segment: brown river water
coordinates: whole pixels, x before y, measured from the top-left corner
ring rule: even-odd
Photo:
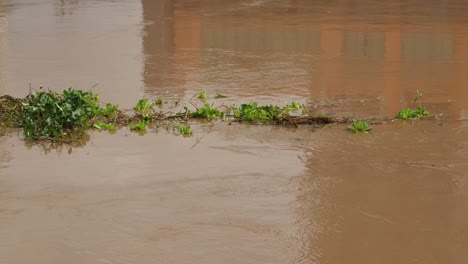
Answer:
[[[410,105],[418,89],[424,93],[422,102],[431,112],[445,115],[441,120],[394,122],[374,126],[373,133],[358,135],[348,133],[343,124],[319,129],[306,126],[295,128],[219,123],[192,123],[194,137],[184,138],[163,129],[150,129],[144,136],[122,129],[112,135],[102,132],[91,133],[85,146],[76,148],[65,147],[50,150],[24,143],[20,131],[0,138],[0,264],[126,263],[204,263],[421,264],[465,264],[468,260],[468,0],[438,1],[406,0],[391,1],[235,0],[0,0],[0,93],[21,97],[41,85],[57,90],[72,86],[81,89],[93,89],[103,101],[116,103],[128,110],[141,98],[162,98],[185,102],[200,90],[227,95],[227,99],[211,100],[215,105],[250,101],[283,104],[291,101],[328,106],[315,110],[339,116],[353,115],[359,118],[392,117],[403,107]]]

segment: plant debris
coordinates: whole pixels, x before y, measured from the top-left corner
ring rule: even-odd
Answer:
[[[84,91],[70,88],[59,93],[50,90],[34,92],[21,99],[5,95],[0,97],[0,135],[6,134],[7,128],[22,128],[25,139],[32,142],[48,141],[52,143],[64,143],[75,142],[83,138],[89,130],[102,130],[113,131],[121,127],[128,127],[133,131],[145,132],[149,124],[156,127],[166,125],[173,128],[176,133],[186,136],[193,135],[190,126],[182,126],[179,122],[185,122],[195,119],[211,121],[215,120],[231,122],[246,122],[254,124],[264,124],[296,127],[302,125],[325,126],[340,123],[353,123],[347,128],[354,132],[367,132],[371,130],[369,124],[380,123],[375,119],[355,122],[348,118],[335,118],[330,116],[320,115],[316,116],[309,114],[306,106],[297,102],[293,102],[283,107],[275,105],[260,105],[256,102],[252,102],[228,107],[223,105],[216,107],[212,104],[206,102],[200,108],[193,104],[196,110],[191,110],[184,105],[179,112],[162,112],[162,107],[154,107],[164,102],[160,98],[152,102],[146,99],[139,100],[133,109],[133,114],[119,109],[117,105],[109,104],[102,105],[99,101],[99,96],[90,91]],[[421,118],[429,113],[420,105],[415,111],[407,107],[397,114],[397,119]],[[200,99],[209,98],[204,91],[199,94]],[[415,102],[421,98],[422,94],[418,92],[418,96]],[[177,107],[179,102],[172,104]]]

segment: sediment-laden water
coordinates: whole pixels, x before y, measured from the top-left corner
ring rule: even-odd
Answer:
[[[180,100],[182,106],[202,89],[212,96],[219,92],[229,97],[208,102],[227,104],[254,101],[281,105],[293,101],[321,106],[314,112],[361,118],[392,117],[402,108],[411,105],[418,89],[424,93],[422,102],[431,112],[445,114],[442,120],[394,122],[374,126],[373,133],[356,135],[347,132],[345,124],[319,129],[307,126],[292,128],[221,123],[192,123],[193,137],[176,136],[163,128],[150,130],[143,136],[123,128],[113,135],[103,132],[92,133],[83,147],[50,150],[24,143],[20,132],[0,137],[0,264],[39,263],[360,263],[464,263],[468,261],[468,212],[467,171],[468,163],[468,1],[391,1],[278,1],[274,0],[236,1],[159,1],[9,0],[0,2],[0,93],[21,97],[41,85],[59,91],[70,86],[99,93],[102,101],[116,103],[123,109],[131,109],[140,98]]]

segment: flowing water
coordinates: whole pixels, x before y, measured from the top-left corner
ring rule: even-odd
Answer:
[[[446,115],[442,120],[397,122],[374,126],[373,133],[362,135],[349,134],[342,125],[319,129],[310,127],[288,128],[239,124],[210,123],[192,124],[194,137],[184,138],[162,128],[149,130],[144,137],[121,128],[116,134],[93,132],[83,147],[51,149],[25,144],[19,132],[0,137],[0,264],[27,263],[295,263],[355,263],[462,264],[468,262],[468,78],[468,0],[434,1],[410,0],[389,1],[223,0],[2,0],[0,4],[0,93],[22,97],[40,85],[58,90],[71,86],[100,93],[102,100],[119,104],[122,109],[129,109],[142,97],[186,101],[202,89],[212,96],[219,92],[229,97],[212,103],[225,104],[253,101],[264,103],[284,104],[293,100],[320,106],[315,111],[339,116],[374,117],[393,117],[398,110],[412,104],[417,89],[424,92],[422,103],[432,112]]]

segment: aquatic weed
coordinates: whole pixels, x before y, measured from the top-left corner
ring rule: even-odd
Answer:
[[[371,131],[372,129],[367,122],[363,121],[354,121],[352,124],[347,127],[348,130],[354,133],[358,133],[360,132],[367,133]]]
[[[117,129],[116,125],[111,123],[106,123],[102,121],[96,121],[98,122],[94,123],[93,127],[99,130],[106,130],[113,131]]]
[[[22,112],[23,116],[22,123],[25,138],[29,140],[37,140],[42,138],[60,141],[65,137],[69,138],[82,136],[88,127],[87,121],[99,115],[108,115],[114,111],[114,107],[109,106],[109,109],[100,108],[98,101],[99,96],[89,91],[83,91],[70,88],[68,90],[64,90],[62,94],[50,90],[46,91],[35,92],[28,95],[22,105]]]
[[[99,108],[97,111],[97,115],[103,116],[106,117],[112,117],[116,115],[118,111],[118,107],[119,106],[108,103],[105,108]]]
[[[191,129],[191,128],[192,127],[188,126],[179,125],[176,127],[179,133],[185,136],[190,136],[192,134]]]
[[[272,120],[283,117],[284,109],[282,109],[278,106],[270,105],[258,106],[257,102],[251,102],[253,103],[242,104],[240,108],[235,110],[234,114],[235,118],[247,121],[254,122],[260,122]]]
[[[192,117],[198,118],[202,118],[212,120],[210,119],[220,118],[223,114],[218,110],[211,105],[207,103],[202,107],[197,109],[197,111],[192,113]]]
[[[139,114],[140,114],[145,121],[149,121],[152,119],[154,112],[153,113],[154,103],[150,103],[149,100],[145,99],[141,99],[134,107],[133,109]]]
[[[199,99],[204,100],[208,99],[207,93],[205,91],[201,91],[198,96]]]
[[[303,105],[295,101],[294,101],[288,106],[292,109],[296,109],[296,110],[301,108],[302,106],[303,108]]]
[[[411,119],[419,119],[425,116],[427,116],[430,114],[429,113],[424,107],[420,106],[418,108],[414,109],[407,107],[403,109],[396,115],[396,119],[400,119],[404,120]]]
[[[428,116],[429,114],[428,110],[424,108],[420,103],[419,106],[415,109],[411,109],[413,108],[406,107],[399,112],[396,116],[396,119],[406,120],[409,119],[419,119],[425,116]],[[418,90],[417,89],[417,94],[413,101],[413,104],[415,104],[420,100],[422,99],[423,93]]]
[[[145,99],[140,99],[136,105],[135,105],[133,109],[136,110],[141,111],[145,110],[149,110],[153,108],[154,104],[150,103],[149,100]]]
[[[146,128],[148,124],[148,121],[142,120],[138,120],[140,121],[136,122],[137,123],[132,122],[129,124],[130,130],[135,131],[146,131]]]
[[[160,98],[159,98],[155,100],[153,104],[156,105],[161,105],[163,102],[164,101]]]

